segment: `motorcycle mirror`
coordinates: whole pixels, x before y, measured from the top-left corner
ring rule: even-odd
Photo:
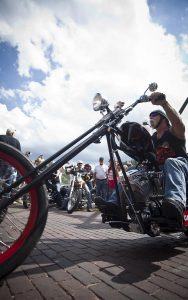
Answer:
[[[158,84],[154,82],[150,84],[149,85],[149,90],[150,92],[154,92],[158,87]]]

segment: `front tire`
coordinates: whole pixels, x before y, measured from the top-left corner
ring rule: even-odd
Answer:
[[[80,201],[81,203],[82,195],[82,189],[74,189],[71,196],[68,201],[67,206],[67,212],[70,214],[78,208]]]
[[[26,210],[22,210],[22,204],[19,208],[19,203],[15,202],[6,206],[6,213],[0,225],[0,279],[2,278],[11,272],[24,261],[36,244],[42,234],[45,227],[48,211],[47,198],[43,186],[35,186],[28,192],[30,204],[30,207]],[[17,150],[14,148],[4,143],[0,142],[0,161],[15,169],[17,172],[18,176],[23,176],[34,169],[34,168],[30,161]],[[36,174],[25,179],[24,184],[31,182],[37,175]],[[12,193],[16,191],[12,191],[4,197],[10,198]],[[22,187],[17,187],[17,192]],[[4,209],[0,212],[1,214]]]

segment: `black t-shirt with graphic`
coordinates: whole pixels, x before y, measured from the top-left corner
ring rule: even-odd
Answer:
[[[152,139],[155,147],[157,160],[159,165],[165,164],[164,163],[167,158],[174,157],[183,157],[187,159],[188,159],[188,157],[186,151],[186,140],[184,139],[180,139],[174,136],[170,131],[171,130],[167,130],[163,135],[162,137],[158,139],[157,136],[157,132],[156,132],[152,135]]]

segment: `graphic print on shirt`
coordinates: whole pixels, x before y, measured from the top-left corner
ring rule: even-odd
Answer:
[[[156,147],[156,155],[158,164],[160,165],[164,164],[164,163],[167,158],[176,157],[176,154],[174,150],[172,150],[168,142],[165,142],[161,145]]]

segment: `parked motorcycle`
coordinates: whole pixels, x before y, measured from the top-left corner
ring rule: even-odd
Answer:
[[[48,195],[49,206],[57,205],[55,206],[60,207],[63,205],[63,197],[61,193],[61,189],[59,177],[57,173],[53,173],[45,182],[46,184]]]
[[[86,207],[87,203],[87,194],[84,188],[83,187],[83,181],[86,182],[89,180],[86,172],[80,172],[78,171],[76,166],[72,166],[71,171],[68,173],[71,174],[72,178],[69,190],[69,192],[67,200],[67,211],[70,215],[74,211],[78,209],[82,209],[82,208]],[[94,189],[92,189],[91,192],[91,197],[93,197],[94,193]]]
[[[98,92],[93,101],[93,109],[102,113],[102,118],[91,128],[54,154],[36,167],[19,151],[4,143],[0,142],[0,160],[10,164],[17,172],[19,176],[16,182],[0,191],[0,214],[6,209],[6,214],[0,224],[0,278],[5,276],[21,264],[35,246],[41,235],[45,227],[48,213],[48,199],[44,185],[46,179],[87,147],[93,143],[98,143],[103,136],[106,136],[110,159],[112,163],[112,167],[116,189],[117,199],[119,206],[119,217],[115,216],[104,210],[102,217],[102,222],[108,222],[113,227],[123,228],[126,231],[138,232],[142,234],[147,234],[151,236],[157,236],[162,232],[183,232],[188,236],[188,207],[185,208],[183,219],[181,224],[162,215],[161,210],[161,204],[164,200],[163,183],[163,177],[162,172],[158,170],[155,160],[155,153],[152,144],[150,135],[146,129],[136,122],[125,122],[122,131],[122,126],[118,127],[124,117],[128,115],[136,105],[141,104],[143,105],[150,100],[146,93],[149,89],[152,93],[158,87],[154,83],[149,85],[144,94],[131,105],[124,109],[124,102],[118,101],[114,110],[110,110],[108,101],[103,98]],[[24,211],[24,218],[19,216],[19,212],[14,210],[13,202],[28,193],[30,208]],[[119,152],[125,153],[137,162],[137,167],[126,175]],[[123,177],[122,183],[118,186],[115,174],[114,160],[117,160],[122,171]],[[79,185],[75,192],[74,199],[80,199],[81,195]],[[69,208],[72,209],[78,201],[74,201]]]

